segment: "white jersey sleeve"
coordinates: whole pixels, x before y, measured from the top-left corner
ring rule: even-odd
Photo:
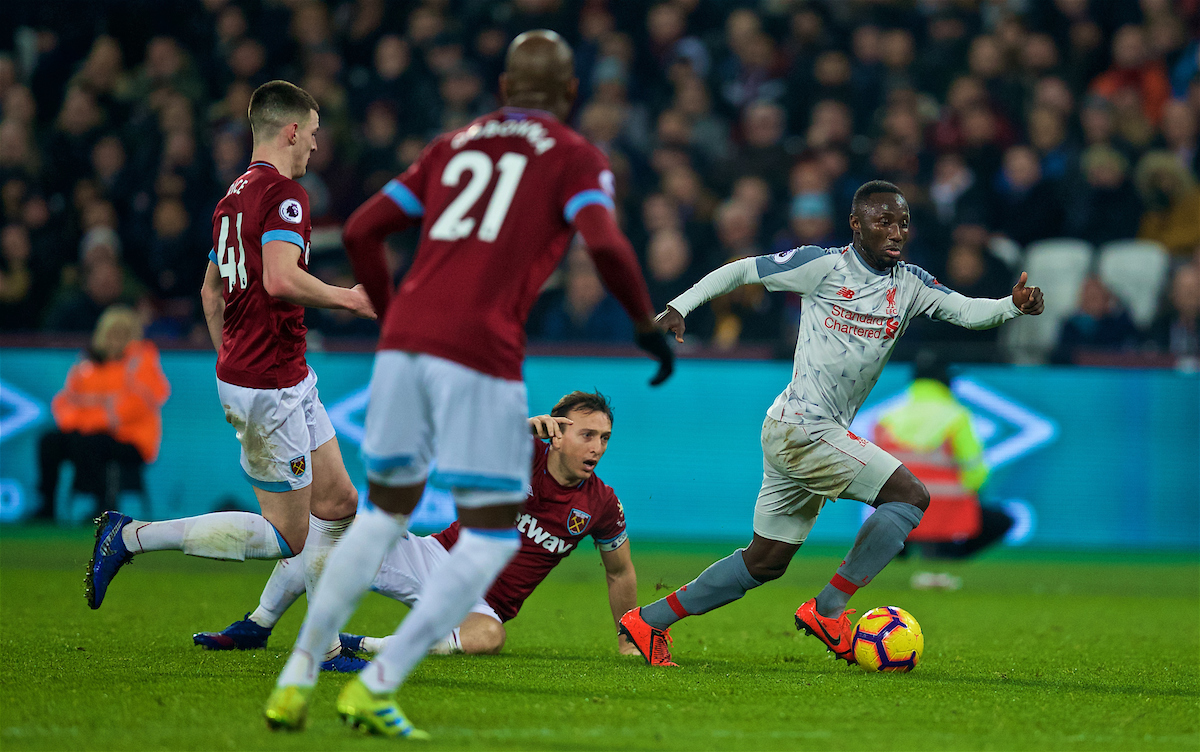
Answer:
[[[918,287],[914,303],[915,311],[934,319],[954,324],[964,328],[976,330],[993,328],[1022,314],[1010,297],[998,299],[969,298],[951,290],[940,283],[924,269],[907,263],[903,268],[924,283]]]
[[[685,316],[707,301],[725,294],[742,285],[760,283],[769,291],[790,291],[804,295],[811,294],[833,267],[838,255],[836,251],[812,246],[806,246],[777,254],[740,259],[720,267],[707,275],[688,290],[670,302],[669,306]]]

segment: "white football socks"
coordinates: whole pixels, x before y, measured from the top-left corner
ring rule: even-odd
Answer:
[[[316,685],[319,657],[324,655],[372,583],[388,550],[407,531],[409,515],[392,515],[371,505],[359,514],[346,532],[341,543],[329,555],[325,564],[325,576],[321,578],[314,592],[310,592],[308,612],[293,651],[277,682],[277,686],[299,686],[310,687]]]
[[[276,625],[290,606],[306,591],[303,566],[295,559],[280,559],[276,564],[262,592],[258,606],[248,618],[260,626],[270,629]]]
[[[315,592],[317,583],[333,548],[344,535],[354,520],[354,515],[338,520],[325,520],[310,514],[309,521],[309,529],[304,548],[299,557],[303,565],[304,582],[307,592]]]
[[[435,642],[428,652],[431,654],[446,655],[464,652],[461,645],[460,628],[455,628],[448,636]],[[362,643],[362,650],[367,653],[376,654],[381,653],[387,643],[396,640],[395,634],[380,638],[364,636]]]
[[[504,567],[519,550],[520,541],[515,527],[499,531],[463,527],[458,540],[445,560],[431,572],[413,609],[402,622],[393,639],[385,640],[382,650],[360,674],[360,679],[369,690],[377,694],[394,692],[435,643],[452,631],[467,615]]]
[[[243,561],[247,559],[277,559],[294,555],[286,542],[270,522],[260,515],[247,512],[215,512],[209,514],[159,522],[130,522],[122,531],[122,539],[127,549],[135,554],[159,550],[179,550],[189,555],[217,559]]]

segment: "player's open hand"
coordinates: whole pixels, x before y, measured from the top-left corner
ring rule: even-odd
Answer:
[[[553,439],[562,437],[564,429],[568,426],[573,425],[573,421],[565,417],[555,417],[547,414],[529,418],[528,423],[533,434],[540,439]]]
[[[1040,315],[1044,309],[1043,292],[1037,287],[1026,287],[1027,273],[1023,272],[1013,289],[1012,298],[1014,303],[1023,314],[1030,315]]]
[[[679,344],[684,342],[683,336],[685,329],[684,317],[672,307],[667,306],[665,310],[656,317],[655,324],[663,331],[675,334],[675,339]]]
[[[363,285],[359,284],[349,290],[348,298],[346,308],[357,317],[372,320],[377,320],[377,315]]]

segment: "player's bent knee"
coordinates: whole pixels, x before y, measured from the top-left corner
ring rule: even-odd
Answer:
[[[930,502],[930,495],[926,485],[914,476],[913,480],[915,481],[911,499],[906,501],[918,508],[923,512],[928,509]]]
[[[460,641],[464,652],[470,654],[496,654],[500,652],[506,640],[506,631],[500,622],[490,618],[479,618],[469,622],[460,632]]]

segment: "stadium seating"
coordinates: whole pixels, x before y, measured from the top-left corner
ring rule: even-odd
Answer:
[[[1033,242],[1026,248],[1023,265],[1017,270],[1029,272],[1028,284],[1042,288],[1045,298],[1045,310],[1043,315],[1035,317],[1023,317],[1005,326],[1004,341],[1013,359],[1018,362],[1033,362],[1042,360],[1054,348],[1062,322],[1077,309],[1080,289],[1083,281],[1091,270],[1094,250],[1090,243],[1076,239],[1059,238]]]
[[[1124,240],[1106,243],[1099,250],[1098,272],[1101,280],[1125,304],[1134,323],[1141,329],[1148,327],[1157,311],[1160,296],[1168,275],[1169,263],[1166,248],[1157,242],[1146,240]]]

